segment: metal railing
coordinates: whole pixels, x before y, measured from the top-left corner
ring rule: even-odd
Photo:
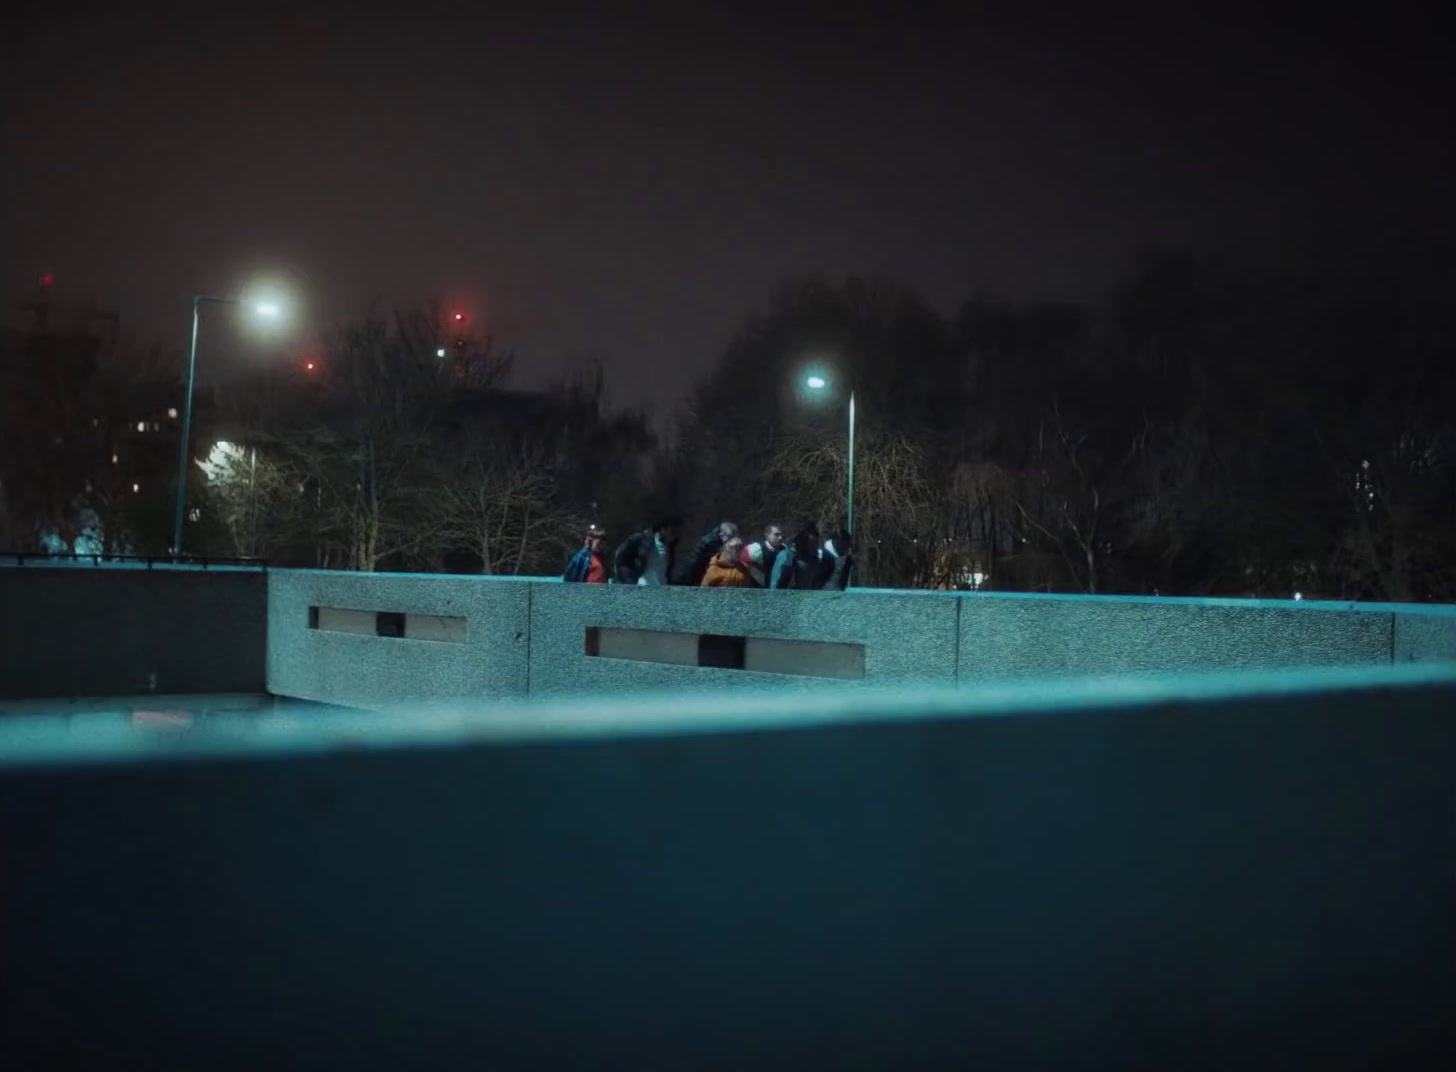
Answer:
[[[17,551],[0,550],[0,565],[14,565],[22,568],[28,564],[44,564],[67,563],[97,566],[114,563],[137,564],[149,569],[157,565],[209,567],[214,566],[244,567],[267,570],[267,559],[245,557],[103,554],[92,554],[67,552]]]

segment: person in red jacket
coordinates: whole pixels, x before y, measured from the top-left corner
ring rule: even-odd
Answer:
[[[587,530],[583,546],[572,558],[568,564],[562,578],[564,582],[577,582],[605,584],[608,578],[606,566],[601,553],[606,532],[599,525],[591,524]]]

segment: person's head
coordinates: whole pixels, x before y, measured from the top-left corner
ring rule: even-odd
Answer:
[[[770,523],[764,527],[763,536],[763,542],[765,546],[774,551],[780,550],[784,544],[784,536],[782,526],[776,523]]]
[[[724,541],[718,556],[719,560],[725,565],[739,562],[742,551],[743,543],[741,536],[735,534]]]
[[[725,543],[729,540],[739,535],[739,527],[735,522],[729,521],[722,521],[718,527],[718,534],[720,541]]]
[[[681,519],[675,516],[670,515],[661,518],[652,525],[653,534],[666,545],[671,545],[677,541],[682,524]]]
[[[605,530],[599,525],[594,523],[587,526],[583,545],[593,553],[600,553],[606,534]]]

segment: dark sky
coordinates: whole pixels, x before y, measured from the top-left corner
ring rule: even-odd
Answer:
[[[528,386],[592,353],[605,359],[617,400],[671,407],[748,312],[788,273],[814,269],[896,277],[946,311],[978,289],[1016,298],[1094,296],[1141,246],[1176,243],[1263,259],[1410,242],[1448,225],[1452,210],[1453,145],[1445,41],[1434,27],[1383,5],[1371,19],[1278,22],[1226,6],[1207,19],[1176,10],[1157,18],[1104,8],[1091,18],[1028,2],[937,17],[854,8],[671,5],[614,16],[401,4],[393,17],[286,14],[255,5],[207,18],[152,20],[111,8],[68,16],[31,15],[7,28],[3,137],[4,289],[9,318],[46,271],[67,294],[92,296],[120,312],[130,335],[181,344],[192,292],[231,292],[269,273],[292,280],[306,330],[359,313],[371,297],[399,304],[442,295],[490,324],[522,355],[521,380]],[[248,350],[225,323],[208,331],[215,363],[242,360]]]

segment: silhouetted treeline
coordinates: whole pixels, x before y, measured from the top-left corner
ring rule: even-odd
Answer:
[[[864,585],[1456,602],[1456,451],[1453,447],[1452,269],[1439,257],[1391,271],[1256,273],[1177,253],[1144,258],[1103,299],[1082,305],[1025,304],[973,297],[948,319],[893,282],[792,279],[726,343],[664,447],[640,413],[609,408],[610,370],[597,366],[542,393],[509,390],[510,359],[484,338],[440,354],[447,332],[429,310],[370,317],[329,333],[310,371],[289,360],[200,400],[186,551],[264,556],[281,565],[556,574],[587,521],[606,524],[612,544],[656,513],[681,513],[702,527],[727,517],[750,529],[816,517],[826,530],[844,525],[847,391],[858,399],[855,527]],[[0,544],[158,553],[167,551],[181,362],[74,335],[34,330],[7,336],[0,432]],[[807,372],[824,374],[828,390],[804,392]]]
[[[742,328],[698,390],[677,437],[669,481],[689,512],[748,520],[810,513],[837,523],[844,514],[845,390],[852,386],[859,402],[856,521],[863,584],[1062,591],[1399,600],[1456,600],[1456,459],[1451,267],[1441,258],[1393,272],[1262,274],[1228,269],[1187,254],[1148,256],[1102,301],[1084,306],[1050,306],[971,298],[947,321],[895,283],[811,279],[792,282]],[[836,397],[808,398],[799,386],[807,369],[827,369]]]

